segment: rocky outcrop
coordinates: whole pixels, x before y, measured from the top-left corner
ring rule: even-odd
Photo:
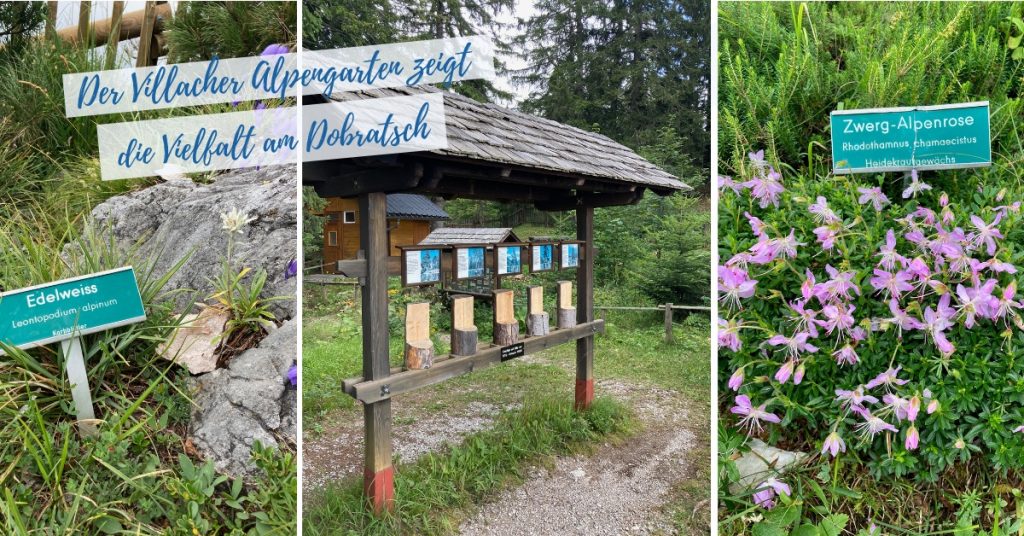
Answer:
[[[259,476],[251,460],[252,443],[258,440],[265,446],[294,449],[296,442],[297,391],[286,378],[288,370],[295,360],[297,337],[297,321],[289,321],[265,338],[258,347],[249,350],[234,358],[227,368],[216,370],[193,380],[195,409],[193,410],[190,434],[194,444],[205,458],[213,460],[218,471],[237,477],[249,478]]]
[[[230,171],[217,175],[210,184],[199,184],[186,180],[175,180],[109,199],[94,208],[91,216],[100,229],[109,229],[122,248],[130,248],[138,243],[142,256],[155,259],[154,273],[159,276],[168,272],[184,255],[190,255],[187,262],[168,280],[167,289],[188,289],[196,291],[195,296],[184,293],[177,296],[178,306],[183,309],[192,299],[203,301],[212,293],[210,281],[219,271],[226,252],[228,237],[221,220],[221,214],[236,208],[252,220],[234,235],[233,264],[237,268],[266,269],[268,276],[263,297],[286,296],[287,300],[273,302],[270,307],[279,320],[295,317],[296,278],[286,278],[285,271],[290,261],[297,258],[297,241],[296,168],[292,165]]]

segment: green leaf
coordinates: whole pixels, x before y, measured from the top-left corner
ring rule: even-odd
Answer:
[[[848,516],[844,514],[834,514],[823,519],[820,525],[821,531],[824,536],[840,536],[848,521]]]
[[[767,521],[763,521],[754,525],[751,529],[752,536],[786,536],[786,531],[781,527],[773,523]]]
[[[97,530],[104,534],[116,534],[121,533],[124,529],[121,523],[116,519],[109,517],[104,517],[96,525]]]
[[[805,523],[805,524],[799,526],[793,530],[790,534],[790,536],[820,536],[819,530],[815,525]]]

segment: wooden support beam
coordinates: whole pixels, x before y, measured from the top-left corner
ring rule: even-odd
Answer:
[[[449,379],[502,362],[501,358],[502,346],[496,345],[489,345],[471,356],[446,356],[435,359],[434,364],[430,369],[420,370],[399,371],[383,379],[371,380],[360,378],[352,378],[342,382],[346,387],[345,392],[366,404],[378,405],[396,395],[443,382]],[[568,342],[590,338],[597,333],[604,333],[605,325],[603,320],[597,320],[568,329],[552,331],[549,335],[538,337],[526,337],[522,342],[526,354],[535,353]]]
[[[367,270],[367,264],[365,259],[351,259],[349,260],[341,260],[336,262],[336,272],[347,277],[351,277],[362,278],[366,276]]]
[[[47,4],[48,9],[45,27],[45,37],[48,39],[53,38],[56,34],[56,22],[58,11],[58,1],[48,1]]]
[[[594,396],[594,336],[577,339],[575,409],[584,410],[590,407]],[[577,323],[583,326],[594,320],[594,254],[588,254],[580,260],[580,265],[577,269]],[[593,252],[594,238],[594,208],[589,206],[576,209],[577,231],[577,239],[582,242],[584,251]]]
[[[79,6],[79,17],[77,33],[78,39],[80,43],[90,43],[90,29],[92,25],[91,20],[91,6],[92,2],[87,0],[81,0]]]
[[[120,37],[124,7],[124,1],[114,1],[112,9],[112,14],[110,19],[109,38],[107,41],[107,48],[105,62],[107,70],[113,69],[116,65],[116,59]]]
[[[552,211],[560,211],[571,210],[583,207],[600,207],[630,205],[638,203],[643,197],[644,188],[638,188],[635,190],[622,193],[590,193],[582,192],[573,197],[538,202],[534,204],[539,210]]]
[[[359,196],[361,245],[365,253],[366,271],[362,300],[363,376],[369,381],[387,380],[391,372],[389,361],[388,288],[387,259],[389,252],[387,236],[386,193],[370,193]],[[394,488],[392,458],[392,420],[390,400],[381,400],[375,403],[368,403],[364,406],[365,446],[364,471],[364,491],[374,512],[378,513],[392,509],[394,502]]]
[[[116,39],[118,41],[136,38],[140,36],[145,16],[145,9],[121,14],[119,29],[115,29],[115,17],[93,21],[90,32],[94,46],[102,46]],[[168,3],[160,2],[154,8],[155,16],[154,33],[160,33],[163,29],[163,21],[171,19],[172,11]],[[78,27],[67,27],[59,30],[54,30],[54,34],[62,40],[71,43],[81,43]],[[57,2],[49,2],[55,18]]]
[[[139,40],[136,63],[136,67],[145,67],[151,65],[151,59],[154,29],[156,22],[156,2],[152,1],[146,1],[144,10],[142,24],[139,36]]]

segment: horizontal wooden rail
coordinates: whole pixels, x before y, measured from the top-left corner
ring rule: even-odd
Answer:
[[[624,310],[647,311],[664,311],[665,307],[663,304],[658,306],[644,307],[614,306],[595,306],[594,310]],[[710,312],[712,308],[703,306],[684,306],[672,305],[671,310],[689,310]]]
[[[344,391],[358,400],[368,404],[391,398],[395,395],[436,384],[461,375],[488,367],[502,361],[502,346],[488,345],[472,356],[435,358],[432,368],[420,370],[392,369],[392,375],[380,380],[364,381],[362,377],[345,380],[342,384]],[[525,337],[520,340],[526,354],[538,352],[558,345],[605,331],[605,325],[603,319],[577,325],[572,328],[556,330],[547,335],[535,337]]]

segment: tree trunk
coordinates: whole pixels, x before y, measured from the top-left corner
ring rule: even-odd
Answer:
[[[505,346],[513,344],[518,341],[519,331],[519,326],[517,321],[506,323],[495,323],[494,328],[494,343],[499,346]]]
[[[540,336],[549,334],[549,315],[546,311],[541,313],[531,314],[528,317],[528,334],[531,336]]]
[[[464,356],[474,355],[477,351],[478,341],[478,331],[475,326],[471,329],[453,329],[451,335],[451,355]]]
[[[412,370],[425,369],[429,369],[432,365],[434,354],[433,345],[430,340],[418,340],[416,341],[407,341],[405,347],[405,359],[404,363],[406,368]]]
[[[574,327],[577,323],[576,308],[572,307],[567,308],[558,308],[558,329],[564,329]]]

